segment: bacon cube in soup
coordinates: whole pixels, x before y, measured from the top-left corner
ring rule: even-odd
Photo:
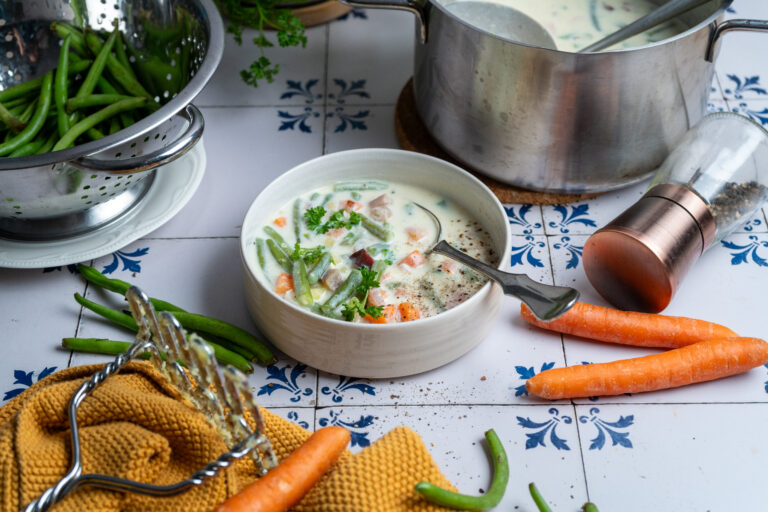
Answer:
[[[370,208],[372,209],[380,207],[384,207],[388,206],[393,202],[389,195],[383,194],[374,199],[368,203]]]
[[[371,288],[368,292],[368,296],[366,306],[383,306],[386,302],[386,293],[380,288]]]
[[[384,222],[388,220],[392,215],[392,211],[387,207],[375,207],[370,210],[370,217],[375,220],[379,222]]]
[[[439,268],[444,272],[450,274],[455,274],[458,270],[458,265],[454,260],[446,259],[440,264]]]
[[[343,283],[344,279],[341,274],[338,270],[334,268],[329,268],[323,275],[320,279],[321,284],[331,291],[334,291]]]

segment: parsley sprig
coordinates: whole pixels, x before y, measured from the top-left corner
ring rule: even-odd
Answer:
[[[237,44],[242,45],[243,30],[247,27],[258,29],[258,35],[253,39],[253,43],[259,48],[259,57],[252,63],[248,69],[241,71],[241,77],[245,83],[257,87],[259,80],[265,79],[271,83],[279,70],[279,65],[273,63],[266,57],[264,48],[274,47],[274,43],[267,38],[265,31],[269,29],[274,29],[278,45],[282,47],[295,46],[306,47],[307,40],[304,27],[300,19],[288,9],[279,8],[276,0],[216,0],[219,9],[228,19],[227,31],[233,35]]]
[[[355,289],[362,294],[366,293],[372,288],[376,288],[380,286],[378,278],[379,273],[366,267],[360,267],[360,271],[363,279],[360,285]]]
[[[308,229],[317,233],[324,234],[332,229],[345,228],[350,229],[354,226],[360,224],[362,219],[360,215],[353,211],[339,210],[330,215],[327,221],[322,222],[327,212],[323,206],[316,206],[318,207],[309,208],[305,211],[304,216],[305,223]]]
[[[354,320],[356,314],[358,314],[362,317],[368,315],[374,318],[380,318],[383,314],[383,306],[371,306],[365,307],[355,296],[349,302],[344,304],[341,313],[345,320],[350,321]]]
[[[294,250],[289,256],[291,260],[296,261],[303,259],[306,265],[311,265],[317,262],[322,256],[325,251],[325,247],[321,246],[313,248],[302,248],[298,242],[294,246]]]

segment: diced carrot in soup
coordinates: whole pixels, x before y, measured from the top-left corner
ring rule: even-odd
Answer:
[[[283,295],[290,290],[293,290],[294,286],[293,279],[292,275],[287,273],[281,273],[276,280],[275,285],[275,292],[279,295]]]
[[[352,200],[346,200],[344,208],[347,212],[352,211],[358,211],[362,210],[363,206],[362,204],[356,201]]]
[[[278,217],[273,221],[275,225],[276,225],[279,227],[284,227],[287,223],[287,221],[285,217]]]
[[[400,314],[400,321],[405,322],[415,320],[420,318],[420,311],[416,306],[409,302],[403,302],[398,305],[398,310]]]
[[[414,250],[401,260],[400,260],[399,264],[408,266],[413,267],[417,267],[423,264],[425,260],[421,252],[417,250]]]
[[[410,227],[405,229],[408,236],[411,241],[417,242],[423,239],[427,236],[427,230],[422,228],[414,227]]]
[[[389,305],[383,307],[381,316],[376,318],[369,315],[364,316],[365,320],[371,323],[381,324],[392,323],[396,321],[395,314],[396,316],[396,309],[394,305]]]

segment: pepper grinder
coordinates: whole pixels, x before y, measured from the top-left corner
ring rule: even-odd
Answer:
[[[733,113],[719,113],[706,116],[688,132],[659,168],[646,193],[640,200],[590,237],[583,248],[583,263],[586,274],[592,285],[608,302],[621,309],[656,313],[664,310],[679,287],[687,271],[703,252],[748,220],[768,197],[768,132],[750,119]]]

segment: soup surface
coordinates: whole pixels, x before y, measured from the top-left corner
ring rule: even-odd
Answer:
[[[491,245],[490,236],[470,214],[452,201],[425,190],[404,184],[368,181],[338,183],[314,190],[286,204],[269,217],[270,223],[252,237],[262,281],[287,300],[322,315],[337,319],[356,322],[387,323],[408,321],[432,316],[456,306],[476,293],[486,281],[483,276],[443,256],[426,253],[436,240],[437,226],[430,216],[414,203],[419,203],[435,213],[442,225],[442,237],[453,246],[486,263],[495,264],[497,257]]]
[[[448,10],[475,27],[508,39],[517,40],[510,10],[504,8],[513,8],[525,14],[542,25],[550,34],[559,50],[575,52],[597,41],[656,9],[658,5],[648,0],[495,0],[491,2],[468,0],[449,1],[442,2]],[[673,20],[653,28],[643,33],[628,39],[610,48],[615,49],[639,46],[669,38],[689,28],[681,22]]]

